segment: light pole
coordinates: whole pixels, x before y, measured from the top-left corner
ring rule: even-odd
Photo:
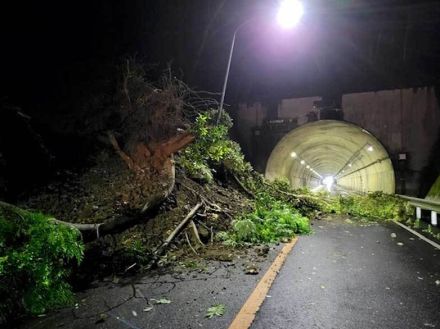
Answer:
[[[280,4],[278,11],[277,18],[278,24],[282,27],[287,29],[292,28],[299,23],[304,13],[304,9],[302,3],[297,0],[283,0]],[[222,90],[220,103],[218,113],[217,121],[217,125],[219,124],[223,111],[225,95],[227,86],[232,58],[234,50],[237,33],[246,25],[256,18],[251,18],[238,26],[234,31],[229,54],[225,77]]]

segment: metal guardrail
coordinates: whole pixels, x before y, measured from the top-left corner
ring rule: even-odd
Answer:
[[[435,226],[438,226],[437,213],[440,213],[440,202],[438,201],[431,200],[427,199],[422,199],[408,196],[404,195],[396,195],[403,199],[408,201],[409,203],[415,207],[416,207],[416,218],[419,219],[421,218],[421,209],[423,209],[431,211],[431,224]]]

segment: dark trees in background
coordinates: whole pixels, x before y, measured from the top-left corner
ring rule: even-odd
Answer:
[[[43,141],[37,131],[32,127],[30,118],[19,110],[19,108],[2,105],[0,107],[0,197],[4,197],[8,198],[15,196],[25,188],[31,185],[44,181],[49,176],[52,165],[52,158]]]

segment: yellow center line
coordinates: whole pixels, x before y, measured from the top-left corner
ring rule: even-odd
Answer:
[[[299,238],[294,238],[292,241],[286,244],[279,253],[267,271],[261,279],[238,313],[229,327],[229,329],[249,329],[255,318],[256,314],[264,301],[270,288],[286,259],[288,255],[295,245],[298,239]]]

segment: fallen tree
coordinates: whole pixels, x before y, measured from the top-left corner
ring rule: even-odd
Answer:
[[[124,191],[109,201],[124,204],[123,211],[115,216],[99,221],[87,218],[76,219],[72,212],[72,218],[53,219],[53,221],[62,224],[67,224],[80,230],[84,237],[88,241],[119,231],[154,215],[156,211],[172,192],[175,184],[175,169],[173,155],[193,141],[195,137],[189,129],[191,124],[190,117],[194,111],[210,102],[201,98],[180,81],[166,74],[155,87],[146,79],[142,66],[128,58],[119,69],[119,76],[116,80],[116,91],[111,105],[92,113],[85,113],[81,121],[80,134],[97,137],[111,148],[106,151],[108,155],[112,150],[122,161],[129,173],[125,173],[121,179],[126,181]],[[83,208],[89,201],[83,200],[77,207]],[[101,173],[105,174],[109,171],[104,168]],[[124,172],[123,168],[117,170]]]

